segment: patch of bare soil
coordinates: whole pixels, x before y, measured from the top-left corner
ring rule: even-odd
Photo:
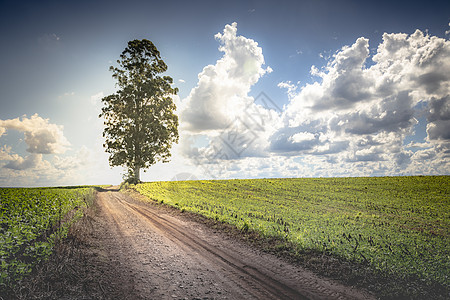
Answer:
[[[375,299],[370,294],[315,275],[311,272],[268,253],[264,253],[233,237],[204,224],[193,220],[184,214],[175,212],[159,205],[137,201],[119,192],[112,190],[98,193],[95,209],[95,214],[87,217],[73,229],[71,237],[52,259],[36,273],[40,283],[34,286],[30,285],[22,294],[37,295],[41,298],[56,299]]]

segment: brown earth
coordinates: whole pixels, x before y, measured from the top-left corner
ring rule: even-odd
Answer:
[[[95,215],[89,218],[89,230],[82,240],[75,245],[76,250],[66,251],[59,273],[54,270],[41,271],[48,286],[45,294],[46,287],[41,284],[35,288],[38,294],[50,299],[375,299],[366,292],[318,276],[309,271],[270,254],[263,252],[232,236],[205,224],[194,220],[186,214],[154,203],[141,202],[115,190],[111,189],[98,193],[95,209]]]

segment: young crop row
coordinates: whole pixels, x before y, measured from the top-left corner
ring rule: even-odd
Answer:
[[[22,278],[29,273],[34,265],[49,256],[57,239],[65,236],[70,225],[82,215],[82,208],[87,206],[92,201],[93,193],[93,188],[0,188],[0,288],[9,285]]]
[[[448,287],[450,270],[450,177],[446,176],[426,177],[341,178],[233,180],[215,181],[158,182],[139,184],[134,187],[137,191],[151,199],[177,207],[182,210],[195,212],[222,222],[232,224],[244,231],[252,230],[268,238],[274,238],[285,241],[293,253],[305,250],[313,250],[337,256],[352,261],[364,263],[378,271],[404,277],[413,277],[426,282],[436,282]]]

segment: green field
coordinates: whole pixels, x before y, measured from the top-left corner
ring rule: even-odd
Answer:
[[[413,281],[423,286],[440,288],[448,292],[450,284],[450,176],[419,176],[413,177],[326,178],[314,179],[273,179],[239,180],[160,182],[145,183],[134,186],[137,191],[151,199],[176,207],[183,211],[188,211],[200,214],[218,221],[231,224],[243,231],[256,232],[265,239],[280,241],[277,247],[288,248],[292,256],[300,256],[307,251],[321,253],[368,268],[381,277],[402,279],[406,282]],[[413,294],[421,292],[408,291]]]
[[[45,259],[51,254],[55,242],[60,238],[65,236],[70,225],[82,215],[82,208],[87,206],[93,200],[93,188],[0,188],[0,288],[13,284],[29,273],[36,264]]]

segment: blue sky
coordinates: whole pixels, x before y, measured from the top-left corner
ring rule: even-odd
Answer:
[[[167,74],[173,77],[180,94],[175,99],[180,119],[180,143],[174,147],[172,161],[167,164],[158,164],[141,174],[143,180],[170,180],[181,173],[189,173],[198,178],[241,178],[450,174],[450,4],[446,1],[413,2],[409,1],[312,1],[127,1],[1,1],[0,22],[3,40],[0,52],[0,186],[40,186],[120,183],[123,170],[119,167],[110,168],[102,146],[101,98],[115,92],[115,83],[108,69],[117,60],[129,40],[146,38],[154,42],[169,67]]]

